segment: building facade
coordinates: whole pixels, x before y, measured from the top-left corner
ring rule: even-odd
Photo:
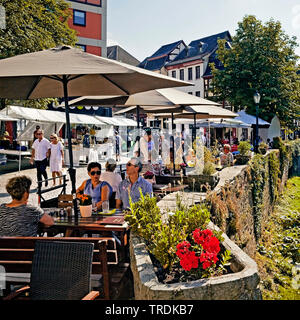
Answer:
[[[176,42],[164,45],[149,57],[145,58],[138,66],[142,68],[166,75],[168,74],[168,72],[165,67],[169,62],[174,60],[182,50],[186,48],[186,45],[183,40],[181,40]]]
[[[69,21],[69,27],[77,31],[78,42],[77,45],[79,46],[86,52],[100,56],[107,57],[107,0],[65,0],[70,5],[72,12],[72,17]]]
[[[152,56],[145,59],[139,66],[146,69],[162,73],[175,78],[193,83],[194,87],[187,87],[177,88],[183,91],[203,98],[207,98],[212,95],[210,81],[211,83],[212,75],[209,64],[214,63],[217,68],[223,68],[220,62],[217,58],[216,52],[218,48],[218,39],[226,39],[226,46],[230,49],[232,40],[230,33],[226,31],[221,33],[220,33],[203,38],[191,41],[188,47],[182,40],[174,43],[165,45],[156,51]]]

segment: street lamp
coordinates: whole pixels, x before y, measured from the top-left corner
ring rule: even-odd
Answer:
[[[255,153],[258,153],[259,135],[258,134],[258,120],[259,106],[260,98],[261,98],[260,94],[256,91],[253,97],[256,105],[256,121],[255,134],[254,145],[254,149]]]

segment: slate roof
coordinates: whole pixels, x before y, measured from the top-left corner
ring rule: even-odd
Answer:
[[[196,40],[191,41],[187,48],[187,50],[182,50],[181,53],[171,62],[167,64],[170,65],[178,64],[182,59],[182,62],[189,61],[191,61],[195,59],[199,59],[203,58],[208,55],[213,53],[217,48],[218,44],[217,43],[218,39],[225,39],[229,41],[230,43],[232,40],[231,36],[228,30],[224,32],[220,33],[206,37]]]
[[[148,70],[158,70],[162,68],[168,61],[169,63],[169,54],[175,49],[182,43],[185,45],[182,39],[178,41],[164,45],[161,47],[152,55],[143,60],[138,66],[139,67],[144,68]]]
[[[208,78],[212,77],[212,73],[211,68],[209,64],[212,63],[214,63],[215,67],[220,70],[223,70],[224,68],[224,67],[221,62],[217,59],[217,55],[215,50],[209,57],[209,60],[205,71],[202,77],[204,78]]]

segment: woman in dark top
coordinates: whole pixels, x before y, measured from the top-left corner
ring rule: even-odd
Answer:
[[[0,205],[0,236],[37,236],[38,223],[42,223],[47,227],[53,225],[54,221],[52,217],[45,213],[41,208],[30,205],[27,204],[31,184],[31,180],[25,176],[18,176],[10,179],[7,184],[6,187],[7,192],[11,195],[12,199],[10,203]]]
[[[101,169],[101,163],[96,162],[89,163],[87,168],[90,179],[85,180],[81,185],[76,191],[76,194],[87,194],[92,197],[92,201],[98,209],[101,209],[103,201],[108,200],[112,195],[113,190],[109,183],[104,181],[100,181]]]

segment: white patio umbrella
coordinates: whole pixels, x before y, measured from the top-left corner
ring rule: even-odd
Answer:
[[[81,50],[67,46],[61,46],[56,48],[20,55],[0,60],[0,98],[19,99],[33,99],[49,97],[63,97],[66,104],[66,124],[67,132],[70,133],[70,122],[68,101],[70,97],[90,95],[128,95],[153,89],[171,87],[191,85],[191,83],[181,81],[143,69],[94,55],[86,53]],[[69,171],[72,183],[72,193],[75,194],[76,190],[76,172],[73,166],[73,161],[71,141],[71,137],[68,133],[68,140],[70,163]],[[77,218],[77,206],[75,200],[75,212]]]

